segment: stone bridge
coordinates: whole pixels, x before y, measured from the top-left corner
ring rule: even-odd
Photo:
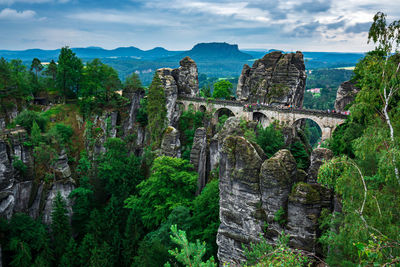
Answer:
[[[317,123],[322,132],[321,140],[323,141],[331,137],[332,134],[336,127],[344,122],[347,116],[342,114],[334,113],[328,113],[327,111],[292,108],[284,108],[273,106],[259,105],[251,110],[245,108],[245,105],[249,103],[239,101],[223,100],[217,100],[194,97],[179,96],[177,103],[183,106],[185,110],[191,108],[196,111],[206,111],[211,113],[213,118],[213,122],[216,123],[221,113],[228,113],[234,116],[241,117],[246,120],[252,120],[259,121],[264,128],[276,120],[290,126],[304,119],[310,119]]]

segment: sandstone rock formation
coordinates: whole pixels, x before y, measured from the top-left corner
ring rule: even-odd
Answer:
[[[291,235],[289,246],[316,253],[320,252],[318,245],[318,219],[323,208],[331,209],[333,207],[331,191],[318,184],[314,183],[310,184],[305,183],[308,174],[297,168],[296,162],[289,150],[283,149],[277,152],[273,157],[266,159],[262,151],[258,150],[256,145],[237,135],[227,135],[223,140],[220,150],[220,159],[219,163],[220,173],[220,225],[217,237],[219,263],[230,263],[235,266],[244,260],[242,245],[248,246],[250,242],[257,242],[261,233],[270,244],[275,243],[282,230]],[[310,175],[314,175],[324,158],[329,158],[329,150],[320,149],[314,152]],[[232,118],[229,124],[233,124],[234,120]],[[235,132],[230,128],[231,133]]]
[[[176,81],[172,74],[174,70],[170,68],[162,68],[157,70],[157,73],[163,85],[166,98],[167,118],[167,123],[172,126],[176,126],[180,116],[180,111],[178,106],[176,102],[178,95],[178,86]]]
[[[145,91],[141,89],[137,90],[131,91],[125,91],[123,92],[123,96],[130,100],[130,103],[128,117],[124,123],[124,131],[125,137],[132,130],[134,126],[134,122],[136,121],[136,114],[138,110],[140,107],[140,102],[143,98],[145,95]]]
[[[245,100],[253,102],[268,103],[274,105],[291,105],[295,107],[302,107],[306,78],[305,67],[302,53],[300,52],[285,54],[279,51],[275,51],[265,55],[262,59],[255,61],[252,67],[244,65],[243,69],[238,81],[237,92],[237,98],[241,100]]]
[[[310,161],[310,166],[307,173],[308,179],[308,183],[316,183],[317,181],[318,171],[320,167],[324,162],[333,158],[333,154],[332,151],[326,148],[317,148],[312,151]]]
[[[289,246],[315,253],[322,251],[318,251],[318,232],[319,228],[318,219],[321,213],[322,208],[330,208],[331,204],[331,191],[318,184],[314,184],[298,183],[293,189],[289,197],[289,200],[287,208],[288,212],[288,222],[286,227],[286,231],[290,236]]]
[[[259,240],[259,235],[262,231],[262,214],[260,196],[259,174],[262,161],[256,150],[247,140],[242,137],[234,136],[228,136],[224,141],[222,146],[220,164],[220,219],[221,223],[217,233],[218,257],[221,263],[226,262],[237,263],[244,259],[242,244],[248,244]]]
[[[266,237],[271,241],[275,241],[283,229],[279,221],[275,219],[279,209],[282,212],[286,213],[287,209],[288,196],[294,183],[296,182],[297,174],[296,161],[288,150],[284,149],[279,151],[271,158],[267,160],[262,164],[260,176],[260,190],[261,194],[262,208],[266,215],[265,221],[268,225],[266,232]],[[282,220],[285,218],[279,218]]]
[[[356,95],[359,91],[359,90],[355,85],[355,84],[350,81],[347,81],[342,83],[339,87],[337,91],[336,99],[334,104],[335,110],[340,112],[345,111],[345,107],[354,100]]]
[[[163,85],[165,93],[166,99],[167,115],[168,125],[176,127],[180,116],[181,112],[176,102],[178,95],[193,96],[197,96],[199,92],[198,77],[198,72],[196,63],[189,57],[186,57],[180,61],[180,67],[176,69],[166,68],[157,69],[157,73]]]
[[[193,165],[199,176],[198,179],[198,185],[196,193],[198,196],[202,190],[205,186],[207,181],[207,174],[206,176],[207,168],[207,136],[205,127],[201,127],[196,129],[193,142],[192,149],[190,155],[190,161]]]
[[[199,91],[198,72],[196,63],[189,57],[184,57],[180,62],[180,67],[173,70],[172,74],[176,81],[178,88],[178,93],[181,95],[195,96],[198,95]]]
[[[164,133],[161,144],[161,154],[166,156],[173,157],[180,157],[181,155],[181,150],[180,152],[181,145],[179,137],[179,131],[173,127],[172,126],[168,126]]]
[[[212,171],[218,164],[220,159],[220,151],[222,147],[222,144],[225,138],[230,135],[243,136],[245,131],[240,125],[241,123],[241,119],[237,117],[229,117],[225,122],[221,130],[215,134],[212,138],[210,142],[210,167]],[[247,122],[247,127],[250,129],[256,130],[255,129],[258,123],[249,121],[251,122]],[[262,156],[265,157],[265,155]]]
[[[58,191],[67,199],[67,209],[72,212],[71,205],[73,204],[66,198],[75,187],[71,179],[71,171],[68,162],[68,158],[64,151],[61,152],[58,159],[53,167],[56,176],[54,181],[43,182],[37,183],[34,178],[33,163],[33,156],[31,147],[26,145],[27,138],[27,134],[25,130],[20,127],[10,131],[5,131],[0,137],[0,217],[10,219],[12,215],[18,212],[24,212],[34,218],[39,218],[42,214],[43,222],[50,223],[52,208],[52,203]],[[21,161],[26,167],[26,171],[22,173],[15,167],[17,161]]]
[[[93,158],[105,152],[106,150],[104,146],[108,138],[114,138],[117,136],[117,132],[118,112],[116,111],[108,112],[110,111],[106,111],[100,116],[95,115],[92,119],[93,124],[91,128],[85,128],[86,133],[86,137],[85,143],[86,151],[88,151],[88,155]],[[102,131],[98,131],[99,128]]]

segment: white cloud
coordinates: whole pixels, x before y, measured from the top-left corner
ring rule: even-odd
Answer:
[[[84,21],[106,23],[114,23],[135,25],[158,26],[167,26],[171,27],[178,26],[182,26],[179,22],[175,21],[171,21],[170,19],[165,19],[159,16],[153,16],[151,17],[147,14],[141,14],[140,12],[128,11],[124,12],[107,10],[100,10],[102,11],[87,12],[75,13],[67,16],[67,18],[80,20]]]
[[[18,20],[31,19],[35,17],[36,13],[35,11],[31,10],[18,11],[13,9],[7,8],[6,8],[0,11],[0,19],[11,20]]]
[[[35,4],[39,4],[52,2],[65,3],[69,2],[71,0],[0,0],[0,5],[11,5],[15,3],[20,3]]]

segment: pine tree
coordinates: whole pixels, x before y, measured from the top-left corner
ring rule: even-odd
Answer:
[[[51,216],[52,220],[51,225],[52,234],[55,251],[55,259],[60,260],[65,251],[70,240],[71,229],[69,221],[68,212],[66,208],[66,203],[64,199],[58,191],[55,199],[53,203],[53,210]]]
[[[40,142],[42,137],[40,128],[36,122],[37,121],[33,121],[32,125],[31,136],[31,141],[34,146],[40,145],[39,144]]]
[[[77,247],[75,240],[71,237],[65,252],[63,256],[61,257],[60,264],[61,267],[70,267],[79,266],[79,261],[77,253],[78,252]]]
[[[166,125],[166,117],[167,113],[166,106],[166,99],[163,86],[159,77],[157,73],[156,73],[151,84],[149,88],[147,109],[149,121],[148,127],[150,132],[151,141],[153,148],[157,148],[160,146],[162,134]]]

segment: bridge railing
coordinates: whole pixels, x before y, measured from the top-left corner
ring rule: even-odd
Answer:
[[[234,100],[226,100],[205,98],[197,97],[183,96],[179,96],[179,100],[189,101],[194,102],[208,104],[208,103],[224,105],[229,106],[242,106],[245,111],[256,112],[260,110],[264,110],[277,111],[284,113],[294,113],[308,115],[321,116],[335,118],[344,119],[348,116],[340,113],[335,113],[322,110],[307,109],[287,107],[280,107],[262,104],[255,104],[253,103]],[[246,110],[246,105],[251,106],[250,110]]]

